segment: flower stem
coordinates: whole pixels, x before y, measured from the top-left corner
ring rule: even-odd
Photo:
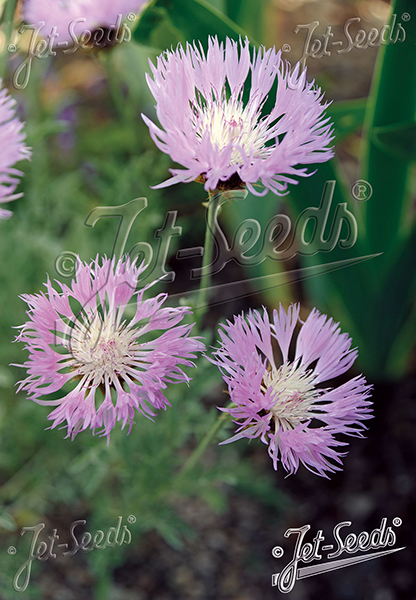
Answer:
[[[186,461],[182,467],[179,473],[180,475],[184,475],[194,468],[202,456],[208,446],[214,438],[220,429],[229,416],[229,413],[222,413],[214,423],[203,439],[201,441],[191,455]],[[226,408],[230,408],[235,404],[231,401]]]
[[[102,52],[102,54],[107,74],[108,85],[110,94],[116,111],[121,121],[125,120],[125,108],[126,102],[123,93],[120,80],[118,74],[117,69],[114,64],[114,59],[112,51],[108,51]]]
[[[213,251],[214,233],[214,228],[215,218],[222,195],[215,190],[209,192],[209,200],[207,206],[207,223],[205,235],[203,261],[202,267],[203,269],[197,300],[197,304],[196,308],[200,310],[199,322],[201,322],[208,308],[207,299],[209,288],[211,284],[211,273],[208,267],[211,264]]]
[[[14,18],[17,2],[17,0],[7,0],[4,6],[2,19],[2,23],[6,23],[5,30],[5,46],[7,50],[13,31]],[[0,76],[3,80],[7,71],[8,57],[8,53],[5,52],[0,58]]]

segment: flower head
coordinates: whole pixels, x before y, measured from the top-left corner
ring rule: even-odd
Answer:
[[[26,136],[22,131],[24,125],[15,115],[15,100],[11,98],[6,88],[1,88],[2,82],[0,78],[0,204],[12,201],[23,195],[14,193],[19,182],[18,176],[22,175],[21,171],[13,168],[13,165],[20,160],[29,159],[30,155],[30,151],[24,142]],[[0,220],[9,218],[13,213],[0,207]]]
[[[300,63],[290,72],[290,64],[282,60],[280,51],[262,48],[250,56],[249,41],[240,42],[240,50],[236,42],[227,38],[225,46],[215,38],[209,38],[207,55],[196,43],[187,45],[185,51],[180,44],[175,51],[168,51],[158,57],[156,67],[150,62],[153,78],[147,75],[147,82],[156,101],[156,109],[161,128],[143,115],[153,140],[160,149],[186,168],[170,170],[174,177],[156,187],[195,180],[204,182],[206,190],[247,188],[256,195],[264,195],[269,189],[280,196],[286,191],[288,183],[297,183],[293,176],[308,176],[306,168],[296,169],[295,165],[325,162],[334,155],[328,145],[332,139],[331,125],[323,113],[327,105],[322,103],[322,91],[306,81],[306,70],[300,73]],[[270,114],[262,115],[262,108],[276,81],[275,102]],[[242,97],[248,78],[252,83],[247,102]],[[253,186],[260,179],[265,189],[260,192]]]
[[[358,351],[351,348],[351,337],[340,331],[339,324],[314,309],[303,324],[299,318],[299,304],[290,306],[287,313],[281,306],[273,312],[272,323],[265,309],[263,316],[257,311],[250,312],[246,318],[242,315],[234,317],[234,323],[228,322],[220,332],[221,342],[212,360],[220,369],[235,407],[220,409],[229,413],[238,426],[237,433],[223,444],[246,437],[250,439],[258,437],[266,444],[275,470],[279,459],[289,475],[296,472],[300,462],[317,475],[327,477],[326,473],[340,470],[342,454],[336,448],[347,445],[333,436],[339,434],[362,437],[363,421],[371,418],[369,397],[371,388],[361,374],[334,388],[322,384],[345,373],[355,361]],[[302,324],[292,356],[291,345],[294,331],[298,321]],[[274,345],[280,349],[280,363],[275,360]]]
[[[69,436],[73,439],[77,433],[90,427],[94,431],[102,426],[102,435],[109,436],[117,420],[122,422],[123,429],[128,422],[130,434],[135,410],[150,418],[155,415],[155,410],[166,409],[169,403],[163,392],[168,382],[189,382],[189,378],[178,365],[193,366],[191,359],[205,347],[197,338],[189,336],[193,325],[179,325],[185,315],[191,313],[187,307],[173,308],[162,307],[168,294],[161,294],[153,298],[144,299],[145,288],[135,292],[138,279],[146,267],[121,260],[117,263],[104,258],[99,266],[98,258],[90,264],[79,262],[76,277],[70,286],[60,283],[61,290],[57,291],[48,279],[46,284],[47,294],[23,295],[22,299],[29,305],[28,320],[22,327],[16,340],[26,343],[30,359],[21,366],[28,370],[28,377],[20,382],[18,390],[28,391],[30,398],[40,404],[57,407],[47,417],[53,421],[52,429],[66,421]],[[58,399],[41,400],[43,396],[61,391],[67,384],[68,390]]]
[[[118,15],[124,18],[130,13],[138,13],[148,0],[24,0],[23,10],[25,22],[32,24],[44,22],[40,32],[45,36],[52,33],[54,27],[57,36],[54,40],[55,46],[62,42],[72,43],[78,37],[86,31],[92,32],[99,28],[108,28],[116,25]]]

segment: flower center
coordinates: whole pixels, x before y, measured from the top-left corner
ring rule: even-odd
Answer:
[[[272,387],[276,401],[270,412],[275,422],[276,430],[280,427],[287,430],[292,429],[297,425],[316,416],[310,409],[311,406],[321,392],[315,389],[313,384],[314,374],[312,371],[304,371],[301,367],[297,368],[293,363],[286,362],[278,369],[273,369],[266,374],[263,379],[262,386],[263,392]]]
[[[244,150],[247,155],[253,158],[266,158],[270,151],[266,146],[267,136],[267,125],[263,122],[257,122],[257,114],[250,114],[248,107],[243,108],[240,101],[225,101],[221,103],[215,102],[202,109],[197,108],[195,123],[197,137],[202,138],[208,131],[212,144],[218,147],[220,151],[230,145],[234,146],[229,164],[237,164],[242,162],[242,156],[238,146]]]
[[[130,353],[130,333],[128,329],[117,327],[112,319],[108,315],[103,321],[97,313],[90,324],[79,323],[71,339],[71,350],[75,362],[74,366],[77,371],[78,375],[92,377],[95,385],[99,382],[104,382],[105,374],[112,380],[121,373],[125,372],[132,360]]]

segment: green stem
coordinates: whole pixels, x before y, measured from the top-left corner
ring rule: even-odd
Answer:
[[[211,273],[208,267],[211,263],[212,259],[214,236],[214,226],[216,213],[217,213],[221,197],[221,194],[215,190],[209,192],[208,210],[207,219],[207,225],[205,235],[203,261],[203,273],[200,284],[196,307],[201,311],[199,315],[199,321],[201,321],[207,310],[207,299],[208,293],[211,283]]]
[[[13,32],[14,20],[14,16],[16,8],[17,0],[8,0],[5,5],[1,22],[6,24],[5,31],[5,52],[0,58],[0,76],[3,80],[6,73],[8,61],[8,53],[7,49]]]
[[[229,413],[222,413],[214,423],[210,429],[184,464],[181,469],[179,473],[180,475],[184,475],[194,468],[204,453],[206,449],[221,428],[222,426],[229,416]],[[231,401],[226,408],[230,408],[235,405]]]
[[[125,127],[126,133],[125,139],[126,147],[133,156],[142,153],[143,149],[141,141],[141,136],[137,128],[137,121],[136,114],[137,106],[132,97],[131,90],[123,75],[124,71],[117,62],[117,54],[121,49],[112,48],[110,49],[101,51],[99,55],[106,71],[109,92],[117,117],[121,124]],[[125,94],[123,90],[123,85],[125,88]]]
[[[41,60],[34,60],[32,67],[29,84],[26,89],[27,111],[27,143],[32,149],[32,159],[25,168],[26,174],[25,178],[26,182],[25,210],[21,212],[21,217],[30,231],[35,226],[40,228],[44,232],[56,232],[56,198],[53,194],[50,182],[52,178],[51,171],[51,147],[48,128],[48,122],[51,118],[50,113],[45,109],[42,98],[45,72],[51,62],[49,58]]]
[[[126,102],[121,87],[121,83],[117,73],[117,69],[114,64],[113,51],[112,49],[100,52],[100,54],[103,58],[106,70],[109,89],[111,97],[118,115],[121,121],[125,121],[126,118],[125,111]]]

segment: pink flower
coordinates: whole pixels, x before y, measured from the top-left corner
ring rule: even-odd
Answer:
[[[55,26],[58,36],[54,41],[54,45],[58,45],[60,41],[71,43],[84,32],[88,31],[92,32],[98,28],[107,28],[116,25],[118,14],[124,19],[130,13],[139,13],[148,0],[24,0],[23,12],[25,21],[30,24],[44,23],[40,31],[45,37],[51,33]]]
[[[28,319],[16,339],[24,343],[29,351],[29,360],[20,366],[27,369],[28,377],[20,382],[18,390],[27,391],[30,398],[39,404],[56,407],[47,417],[53,421],[52,428],[65,422],[72,440],[80,430],[102,428],[101,434],[109,437],[116,421],[122,421],[122,429],[128,423],[130,432],[136,410],[149,418],[155,416],[155,410],[164,409],[170,405],[163,392],[169,382],[178,383],[191,381],[178,365],[194,366],[190,360],[205,347],[198,339],[190,336],[192,325],[178,325],[190,311],[187,307],[173,308],[162,308],[168,294],[160,294],[153,298],[143,299],[147,288],[135,292],[137,280],[146,267],[121,260],[115,266],[115,261],[104,258],[100,267],[97,259],[90,264],[79,262],[76,278],[70,287],[58,282],[62,290],[57,291],[48,279],[46,284],[47,294],[23,295],[22,299],[29,305]],[[41,399],[41,397],[63,391],[59,399]]]
[[[207,54],[196,43],[187,45],[185,51],[180,44],[175,51],[167,51],[158,57],[156,67],[150,62],[153,78],[147,75],[147,82],[156,101],[156,111],[161,127],[142,114],[157,147],[186,169],[171,169],[172,178],[156,187],[162,187],[180,182],[203,181],[206,190],[248,188],[254,195],[264,195],[270,190],[282,196],[289,183],[296,184],[295,176],[308,176],[307,168],[296,169],[295,165],[325,162],[334,155],[328,145],[332,139],[331,125],[323,113],[328,104],[323,104],[321,90],[306,81],[306,71],[300,72],[299,62],[291,74],[289,63],[282,60],[280,51],[261,49],[250,56],[249,41],[238,43],[227,38],[225,48],[215,37],[210,39]],[[276,94],[275,104],[270,114],[263,115],[263,106],[270,93]],[[243,101],[243,94],[248,78],[252,81],[248,101]],[[265,189],[260,192],[253,186],[260,179]],[[274,83],[278,84],[275,92],[270,92]]]
[[[274,310],[272,324],[265,308],[263,316],[257,311],[251,311],[245,319],[243,315],[234,317],[234,323],[228,322],[220,333],[221,341],[212,361],[219,367],[227,384],[231,400],[237,406],[220,410],[228,412],[238,426],[237,434],[222,443],[228,443],[245,437],[250,439],[259,437],[266,445],[276,471],[279,459],[288,474],[296,473],[301,461],[310,471],[327,478],[325,471],[332,472],[340,470],[341,458],[345,453],[340,453],[338,448],[347,444],[336,439],[334,434],[362,437],[363,421],[371,418],[369,397],[371,388],[361,374],[336,387],[323,387],[324,383],[345,373],[353,364],[357,356],[357,349],[351,349],[351,338],[345,333],[340,332],[339,324],[313,309],[304,323],[299,318],[300,305],[290,305],[287,314],[280,304],[279,311]],[[302,323],[293,352],[291,348],[294,330],[298,322]],[[280,349],[280,362],[276,362],[275,347]]]
[[[6,88],[1,89],[2,82],[0,78],[0,204],[6,203],[15,200],[23,195],[14,193],[19,182],[18,176],[23,174],[12,166],[20,160],[29,159],[30,155],[30,150],[24,143],[26,136],[22,131],[24,125],[15,115],[15,100],[11,98]],[[0,219],[8,219],[13,213],[0,207]]]

